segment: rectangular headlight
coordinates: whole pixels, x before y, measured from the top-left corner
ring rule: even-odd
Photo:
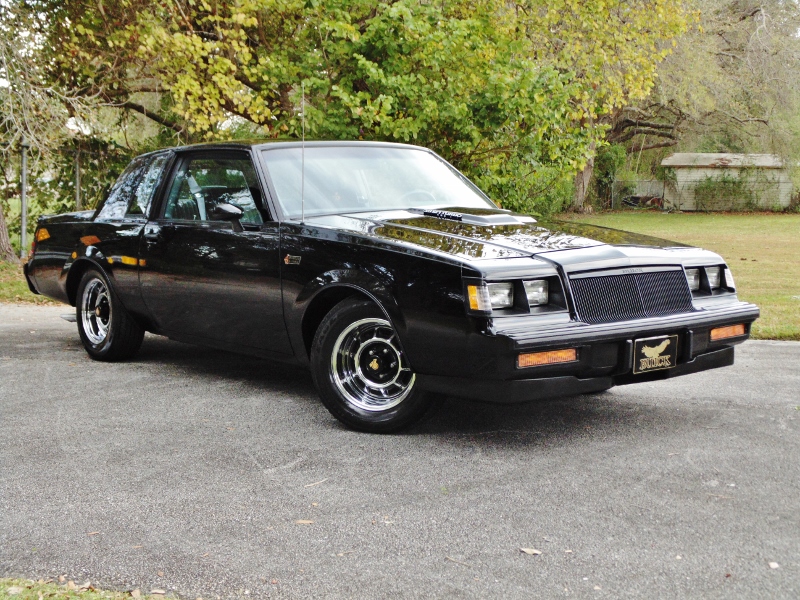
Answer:
[[[715,289],[719,288],[721,283],[721,267],[706,267],[705,271],[708,279],[710,288]]]
[[[688,281],[689,287],[691,291],[695,291],[699,290],[700,286],[700,273],[698,268],[694,268],[692,269],[686,269],[685,272]]]
[[[514,302],[513,293],[513,284],[509,282],[507,283],[490,283],[487,285],[490,304],[492,309],[501,308],[507,308],[512,307]]]
[[[524,281],[523,284],[529,305],[532,306],[544,305],[548,303],[549,297],[549,286],[547,280],[535,280],[531,281]]]

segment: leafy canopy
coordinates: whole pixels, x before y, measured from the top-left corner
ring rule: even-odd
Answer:
[[[485,188],[494,199],[509,207],[526,210],[546,209],[536,201],[549,188],[556,188],[586,162],[603,130],[596,118],[631,99],[645,96],[653,85],[656,64],[670,48],[667,42],[685,28],[685,14],[666,0],[606,0],[599,2],[527,0],[503,4],[486,0],[397,1],[351,0],[119,0],[108,5],[87,0],[30,0],[50,9],[55,18],[52,36],[57,55],[52,75],[63,85],[155,119],[189,139],[219,139],[241,130],[258,137],[299,137],[301,133],[300,105],[304,103],[306,136],[327,139],[374,139],[416,143],[435,149]]]

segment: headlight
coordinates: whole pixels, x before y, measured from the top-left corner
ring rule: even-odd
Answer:
[[[492,309],[512,307],[514,303],[513,292],[513,284],[509,282],[507,283],[490,283],[487,285],[490,304]]]
[[[532,281],[524,281],[523,284],[529,305],[532,306],[544,305],[548,303],[549,295],[549,286],[547,280],[536,280]]]
[[[709,282],[709,285],[712,290],[720,287],[721,281],[721,267],[706,267],[705,271]]]
[[[689,287],[691,291],[695,291],[699,290],[700,286],[700,271],[696,268],[691,269],[686,269],[685,272],[688,281]]]

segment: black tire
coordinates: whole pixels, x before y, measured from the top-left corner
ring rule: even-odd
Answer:
[[[315,335],[311,351],[311,369],[313,379],[322,401],[331,414],[347,426],[357,430],[372,433],[390,433],[406,428],[419,420],[431,406],[431,397],[415,385],[416,377],[410,369],[393,327],[381,310],[373,303],[365,300],[349,298],[336,305],[324,318]]]
[[[110,362],[126,360],[132,357],[138,352],[144,338],[144,330],[129,314],[121,304],[104,273],[95,268],[90,268],[82,277],[77,290],[75,307],[79,335],[86,351],[93,360]]]

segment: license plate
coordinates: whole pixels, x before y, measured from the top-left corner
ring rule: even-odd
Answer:
[[[635,374],[657,370],[668,369],[677,365],[678,337],[676,334],[670,336],[661,336],[636,340],[634,344],[634,360],[633,373]]]

